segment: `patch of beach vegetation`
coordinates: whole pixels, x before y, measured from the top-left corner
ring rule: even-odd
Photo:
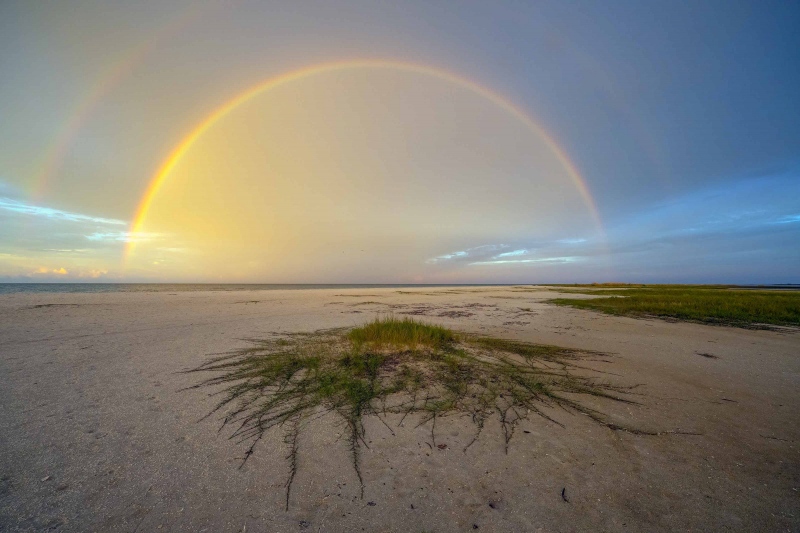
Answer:
[[[579,362],[602,357],[603,353],[484,337],[459,334],[447,328],[409,318],[386,316],[349,330],[334,330],[255,341],[250,347],[213,358],[190,372],[213,374],[191,388],[221,386],[221,398],[213,412],[222,413],[223,427],[232,427],[231,438],[249,443],[242,464],[252,455],[258,442],[274,427],[286,429],[290,468],[286,503],[288,509],[291,485],[297,470],[297,440],[300,431],[317,416],[328,412],[340,418],[346,427],[353,466],[363,489],[360,461],[361,446],[365,444],[364,417],[375,416],[385,422],[387,414],[398,414],[400,425],[407,416],[416,417],[419,425],[430,424],[432,444],[436,447],[436,421],[447,415],[465,415],[475,424],[475,435],[464,452],[479,438],[488,418],[498,418],[507,450],[518,424],[532,415],[563,425],[548,408],[560,408],[563,413],[579,413],[610,429],[646,433],[612,423],[605,414],[586,404],[588,397],[603,398],[614,402],[635,403],[629,395],[631,387],[618,386],[586,376],[593,373]]]
[[[548,300],[549,303],[599,311],[610,314],[639,317],[656,317],[749,328],[768,328],[772,326],[800,326],[800,291],[760,290],[750,290],[731,288],[727,286],[656,285],[650,286],[636,286],[616,284],[596,284],[582,288],[564,287],[558,291],[579,294],[603,295],[602,297],[589,299],[559,298]]]

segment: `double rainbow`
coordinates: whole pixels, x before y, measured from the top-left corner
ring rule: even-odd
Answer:
[[[585,181],[565,152],[551,136],[524,111],[490,89],[446,70],[418,64],[404,62],[383,60],[349,60],[312,65],[272,77],[240,93],[217,108],[192,129],[171,152],[153,176],[137,208],[130,230],[133,235],[142,232],[149,209],[162,186],[169,178],[172,171],[190,150],[196,141],[214,126],[217,122],[243,104],[254,98],[282,85],[321,74],[336,71],[363,69],[387,69],[430,76],[447,81],[481,96],[492,102],[505,112],[519,120],[527,129],[543,142],[559,161],[575,186],[598,228],[602,232],[602,226],[598,211]],[[125,259],[129,258],[135,246],[134,238],[126,246]]]

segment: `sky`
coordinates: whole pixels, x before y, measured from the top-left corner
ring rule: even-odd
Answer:
[[[777,1],[549,1],[441,2],[94,1],[38,2],[5,0],[0,11],[0,282],[500,283],[571,283],[575,282],[800,283],[800,3]]]

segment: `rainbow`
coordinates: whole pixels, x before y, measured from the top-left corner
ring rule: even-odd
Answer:
[[[68,114],[68,118],[46,150],[31,181],[30,196],[35,199],[40,199],[53,177],[57,174],[82,128],[86,124],[101,101],[132,74],[155,50],[160,43],[173,37],[202,17],[207,16],[212,10],[218,8],[213,4],[203,5],[198,3],[195,7],[170,19],[157,30],[151,38],[127,50],[100,73],[85,96],[79,100]]]
[[[388,69],[431,76],[450,82],[479,95],[489,100],[524,124],[533,134],[543,141],[560,162],[577,189],[601,233],[603,233],[602,226],[598,211],[586,182],[565,152],[549,134],[522,110],[495,92],[470,80],[448,71],[420,64],[385,60],[347,60],[313,65],[281,74],[266,80],[240,93],[217,108],[191,130],[171,152],[158,169],[152,178],[136,210],[130,230],[133,235],[142,232],[148,212],[155,197],[174,169],[195,143],[201,137],[221,119],[241,105],[253,98],[279,86],[313,76],[334,71],[361,69]],[[127,243],[124,259],[129,257],[135,246],[134,239]]]

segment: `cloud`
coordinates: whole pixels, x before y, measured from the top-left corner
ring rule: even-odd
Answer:
[[[145,242],[152,241],[161,237],[161,234],[156,233],[138,232],[96,232],[85,236],[85,237],[91,241],[131,242]]]
[[[509,252],[502,253],[495,256],[496,258],[509,257],[524,255],[528,253],[528,249],[518,249],[520,250],[516,250]]]
[[[44,274],[45,275],[54,274],[60,276],[65,276],[70,273],[66,269],[62,267],[58,268],[39,267],[30,274],[33,275],[40,275]]]
[[[496,251],[508,248],[509,246],[505,244],[490,244],[477,246],[463,250],[449,253],[434,257],[427,260],[426,263],[430,264],[434,264],[448,261],[468,258],[477,255],[484,255],[492,253]]]
[[[125,231],[127,224],[124,220],[96,216],[33,204],[14,197],[14,191],[7,187],[0,187],[4,194],[0,194],[0,281],[56,281],[87,280],[113,277],[110,273],[119,263],[125,242],[133,240],[151,240],[159,237],[154,234],[134,234]]]
[[[790,228],[775,227],[800,222],[800,182],[795,175],[781,175],[731,181],[702,189],[650,208],[617,223],[609,232],[612,237],[614,248],[622,249],[647,243],[711,240],[716,246],[726,242],[736,242],[755,234],[788,235],[785,231],[795,231]]]
[[[800,223],[800,214],[797,214],[793,215],[787,215],[780,218],[780,219],[774,222],[777,224]]]
[[[106,279],[112,279],[116,280],[120,278],[119,274],[115,274],[106,268],[78,266],[73,267],[57,266],[38,266],[32,268],[28,265],[35,259],[13,256],[6,254],[0,254],[0,282],[67,282]]]
[[[449,270],[453,275],[474,276],[475,268],[506,279],[529,271],[540,280],[562,281],[589,280],[599,281],[609,277],[630,281],[719,282],[749,283],[797,281],[797,265],[800,260],[800,181],[795,174],[731,180],[691,192],[654,205],[642,206],[637,212],[616,218],[607,225],[608,242],[574,235],[551,240],[521,239],[509,244],[486,245],[443,254],[429,261]]]
[[[0,197],[0,209],[6,210],[16,213],[38,217],[76,222],[89,222],[97,224],[110,225],[126,225],[127,223],[121,220],[97,217],[45,207],[28,204],[5,197]]]
[[[572,238],[547,241],[532,241],[528,243],[512,245],[506,244],[495,244],[479,246],[438,256],[425,261],[430,264],[446,264],[466,266],[481,265],[506,265],[515,264],[572,263],[580,260],[578,256],[585,254],[595,253],[597,245],[584,238]],[[586,244],[582,247],[576,245]]]
[[[469,263],[471,265],[489,265],[512,264],[558,263],[573,263],[580,259],[576,257],[542,257],[544,258],[526,259],[496,260],[480,261]]]

